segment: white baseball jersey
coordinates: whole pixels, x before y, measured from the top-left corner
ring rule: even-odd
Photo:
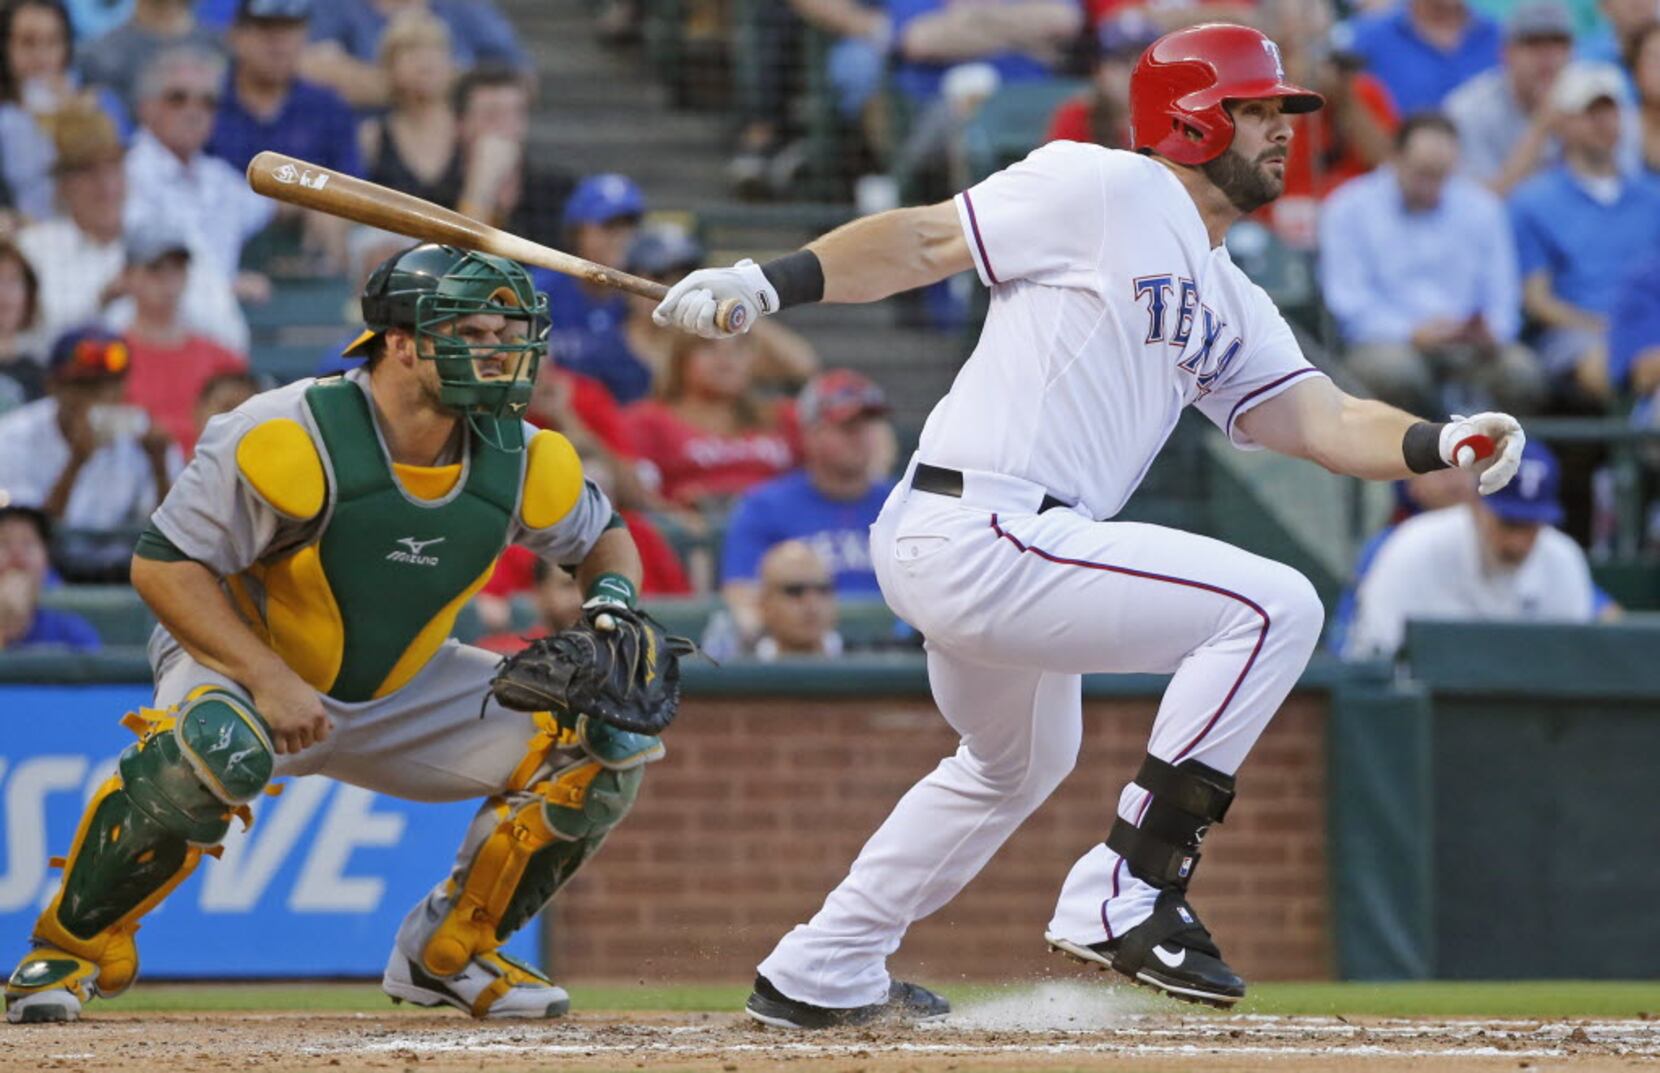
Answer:
[[[1589,622],[1594,616],[1594,589],[1584,552],[1563,532],[1548,526],[1542,528],[1529,556],[1514,570],[1484,565],[1474,509],[1462,504],[1407,519],[1386,539],[1358,589],[1356,616],[1345,654],[1352,659],[1394,655],[1403,641],[1406,621],[1418,619]]]
[[[1140,482],[1186,406],[1194,403],[1241,448],[1254,448],[1235,426],[1240,414],[1317,372],[1304,358],[1290,329],[1265,292],[1246,278],[1223,247],[1213,247],[1192,198],[1168,168],[1143,155],[1073,142],[1054,142],[957,196],[956,204],[978,273],[992,290],[990,308],[978,345],[948,394],[929,416],[920,441],[919,458],[936,465],[995,472],[1030,480],[1100,519],[1115,515]]]

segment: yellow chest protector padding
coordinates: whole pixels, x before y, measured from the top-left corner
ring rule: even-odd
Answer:
[[[289,519],[303,521],[316,517],[322,511],[326,497],[326,481],[320,457],[309,433],[300,423],[288,418],[266,420],[248,431],[236,446],[236,461],[243,479],[272,509]]]
[[[577,503],[583,491],[584,483],[581,461],[575,448],[565,436],[550,430],[540,430],[533,436],[527,448],[528,453],[520,512],[521,520],[527,528],[535,530],[544,529],[561,521]]]
[[[462,467],[459,463],[442,466],[419,466],[393,462],[393,469],[400,484],[409,495],[424,501],[436,501],[449,494],[461,477]]]

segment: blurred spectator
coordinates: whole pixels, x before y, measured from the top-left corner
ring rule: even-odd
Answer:
[[[55,125],[57,201],[65,215],[30,225],[19,234],[17,244],[33,265],[40,284],[39,321],[30,341],[43,351],[55,337],[78,325],[100,321],[117,330],[132,318],[132,304],[125,291],[122,220],[127,190],[122,148],[112,121],[97,108],[79,107],[64,110]],[[186,287],[184,315],[193,328],[239,351],[247,346],[247,325],[228,283],[214,274],[193,269]]]
[[[126,110],[110,90],[82,91],[70,66],[72,39],[68,16],[59,0],[9,0],[0,6],[0,147],[0,174],[11,193],[13,209],[36,221],[53,215],[52,170],[55,152],[51,129],[59,113],[70,104],[94,105],[106,111],[121,127],[126,124]]]
[[[722,504],[761,482],[784,472],[795,463],[795,451],[780,412],[755,395],[750,376],[754,345],[745,335],[712,341],[685,334],[675,344],[661,398],[636,403],[625,411],[635,448],[644,465],[647,483],[665,500],[682,507]]]
[[[1127,12],[1139,12],[1151,19],[1158,35],[1201,22],[1233,22],[1257,25],[1258,0],[1084,0],[1091,24],[1097,26]],[[1328,0],[1311,0],[1322,4]]]
[[[20,250],[8,240],[0,239],[0,415],[41,397],[45,389],[45,369],[27,338],[37,318],[39,301],[39,282],[34,270]]]
[[[755,345],[755,366],[752,374],[756,383],[795,391],[818,370],[818,355],[810,342],[775,317],[756,322],[749,331]],[[631,245],[624,265],[629,272],[671,287],[690,272],[702,266],[706,254],[701,244],[679,228],[661,225],[642,229]],[[655,385],[663,382],[674,340],[683,334],[676,329],[659,326],[650,318],[657,301],[630,295],[628,302],[628,315],[619,334],[619,344],[627,350],[629,359],[646,366]]]
[[[1388,658],[1399,650],[1408,620],[1457,620],[1589,622],[1595,617],[1595,593],[1584,551],[1555,526],[1562,519],[1557,462],[1547,447],[1536,441],[1527,443],[1517,476],[1499,492],[1404,521],[1384,543],[1358,591],[1356,616],[1344,655],[1350,659]]]
[[[394,18],[381,41],[378,60],[388,87],[389,111],[363,121],[359,140],[369,180],[451,208],[460,202],[466,162],[459,149],[459,132],[452,97],[456,73],[450,54],[449,33],[441,21],[422,10],[412,10]]]
[[[160,225],[149,225],[130,232],[126,240],[128,288],[134,298],[135,314],[125,333],[131,364],[126,380],[126,400],[143,408],[187,456],[192,452],[198,428],[194,409],[204,385],[217,374],[245,372],[247,365],[245,358],[188,329],[181,321],[180,308],[191,258],[190,247],[180,236]]]
[[[622,292],[544,269],[532,270],[537,287],[549,296],[549,355],[558,365],[600,381],[620,404],[628,404],[645,397],[651,391],[651,371],[634,356],[618,346],[618,335],[629,313],[628,297]],[[644,194],[632,180],[617,173],[590,176],[579,182],[562,210],[565,241],[559,246],[585,259],[610,267],[623,267],[645,210]]]
[[[1622,115],[1617,104],[1624,86],[1617,69],[1602,64],[1573,64],[1562,74],[1550,97],[1561,118],[1564,161],[1518,186],[1511,200],[1526,312],[1542,326],[1539,348],[1548,374],[1576,409],[1607,397],[1605,333],[1616,284],[1628,267],[1660,245],[1660,189],[1652,183],[1621,174],[1615,154],[1621,140]]]
[[[162,427],[151,423],[141,409],[122,403],[129,357],[125,342],[96,328],[68,332],[54,344],[49,368],[48,397],[16,409],[0,419],[0,484],[14,504],[40,509],[57,524],[84,530],[118,530],[142,524],[166,492],[182,463]]]
[[[462,70],[491,61],[527,74],[532,68],[511,24],[489,0],[328,0],[317,7],[311,25],[311,41],[302,58],[302,73],[309,79],[332,87],[358,109],[378,108],[388,102],[390,89],[385,66],[377,61],[389,23],[409,11],[429,12],[446,26],[448,51],[454,66]]]
[[[188,240],[196,269],[225,279],[242,299],[259,301],[269,297],[270,282],[259,273],[239,271],[242,245],[271,221],[276,203],[253,192],[242,172],[204,150],[213,128],[227,69],[223,58],[216,53],[185,47],[162,52],[141,74],[137,90],[141,127],[126,158],[128,193],[124,216],[128,226],[163,222]]]
[[[1550,90],[1572,57],[1573,19],[1560,0],[1528,0],[1513,12],[1507,24],[1503,66],[1474,77],[1448,97],[1447,114],[1458,128],[1465,172],[1503,196],[1519,183],[1560,158],[1561,150],[1555,131],[1561,120],[1549,102]]]
[[[766,663],[782,657],[839,657],[844,643],[836,629],[838,618],[837,598],[828,568],[811,546],[799,541],[787,541],[770,549],[761,561],[759,607],[761,632],[753,647],[753,657]]]
[[[1075,0],[886,0],[899,65],[892,76],[895,86],[915,103],[925,104],[939,97],[945,72],[954,65],[981,60],[993,66],[1002,84],[1047,78],[1061,62],[1082,28],[1082,14]]]
[[[809,26],[833,39],[822,62],[839,115],[845,122],[856,123],[880,88],[891,39],[891,24],[882,0],[793,0],[753,5],[735,27],[734,78],[741,124],[736,153],[728,167],[728,177],[740,196],[788,195],[790,183],[806,158],[802,142],[785,143],[800,131],[792,129],[792,113],[802,91],[800,75],[808,61],[804,32]]]
[[[1630,71],[1636,88],[1638,109],[1637,119],[1640,166],[1653,178],[1660,179],[1660,20],[1656,20],[1636,37],[1630,56]]]
[[[522,74],[502,64],[487,61],[462,74],[453,91],[453,104],[458,126],[458,152],[465,164],[458,206],[462,212],[543,244],[557,246],[561,240],[562,210],[575,185],[568,174],[530,157],[528,150],[531,103],[530,85]]]
[[[264,389],[260,379],[246,370],[221,372],[213,375],[202,385],[192,408],[192,429],[191,444],[198,440],[212,418],[232,411]]]
[[[827,370],[809,382],[797,401],[797,419],[801,429],[802,467],[749,490],[737,501],[728,522],[721,563],[721,592],[743,637],[755,636],[760,627],[759,586],[762,559],[768,550],[786,541],[798,541],[813,550],[834,577],[835,590],[839,596],[876,596],[879,592],[869,550],[869,530],[893,486],[892,480],[875,475],[879,457],[885,453],[888,405],[878,385],[851,369]]]
[[[299,56],[304,46],[314,0],[238,0],[236,19],[227,35],[234,64],[206,149],[242,173],[256,153],[270,149],[352,175],[362,174],[355,117],[343,100],[332,91],[298,77]]]
[[[98,650],[101,641],[92,625],[74,613],[39,607],[39,600],[48,570],[49,522],[41,511],[9,503],[3,499],[4,490],[0,488],[0,651],[11,652],[34,647],[54,646],[80,651]]]
[[[1390,158],[1399,117],[1386,86],[1363,68],[1364,62],[1350,47],[1347,34],[1336,32],[1330,5],[1322,0],[1265,0],[1259,18],[1280,46],[1288,77],[1298,84],[1309,86],[1324,96],[1326,107],[1300,119],[1287,156],[1283,194],[1265,211],[1276,234],[1291,247],[1308,251],[1316,246],[1320,202],[1333,190],[1353,178],[1371,171]]]
[[[1607,24],[1581,40],[1578,51],[1580,58],[1587,61],[1617,64],[1628,61],[1638,36],[1649,25],[1660,19],[1660,5],[1654,0],[1599,0],[1598,5]]]
[[[1129,143],[1129,86],[1131,73],[1142,51],[1160,35],[1157,25],[1148,14],[1135,7],[1125,12],[1102,20],[1094,33],[1094,55],[1090,84],[1085,92],[1061,104],[1051,118],[1045,141],[1066,140],[1097,144],[1112,148],[1126,148]]]
[[[528,559],[533,585],[528,589],[536,609],[536,621],[525,631],[504,631],[490,634],[471,642],[477,647],[505,655],[520,652],[527,643],[575,625],[581,618],[582,592],[573,574],[561,567],[542,560],[526,549],[515,545],[508,550]]]
[[[88,42],[78,52],[75,62],[89,84],[109,86],[120,98],[129,112],[136,112],[138,104],[138,82],[142,73],[160,53],[174,47],[185,47],[217,53],[222,47],[218,32],[197,22],[193,12],[193,0],[136,0],[130,17],[126,22]]]
[[[1365,60],[1368,70],[1385,84],[1402,116],[1440,108],[1444,99],[1457,85],[1499,64],[1503,33],[1495,21],[1471,9],[1465,0],[1403,0],[1397,7],[1357,17],[1351,22],[1353,51]]]
[[[1514,241],[1502,201],[1472,180],[1456,173],[1459,145],[1453,125],[1437,113],[1419,113],[1401,126],[1395,163],[1345,185],[1328,199],[1321,223],[1320,271],[1323,296],[1348,347],[1348,366],[1377,397],[1415,413],[1445,412],[1444,387],[1451,384],[1458,405],[1476,405],[1464,392],[1471,387],[1487,393],[1498,406],[1512,412],[1532,412],[1543,394],[1542,374],[1532,353],[1517,345],[1520,295]]]

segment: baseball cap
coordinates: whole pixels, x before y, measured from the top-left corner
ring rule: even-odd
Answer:
[[[625,217],[639,217],[645,213],[645,199],[642,191],[634,181],[619,173],[604,173],[584,178],[571,194],[563,210],[563,222],[565,226],[586,223],[603,223]]]
[[[39,507],[25,504],[14,500],[6,489],[0,487],[0,522],[14,517],[23,519],[31,523],[39,534],[42,541],[49,544],[51,540],[51,524],[49,516]]]
[[[66,331],[55,340],[49,354],[48,367],[52,377],[61,382],[85,382],[125,376],[130,364],[130,353],[126,343],[120,336],[98,327],[80,327]]]
[[[113,119],[94,103],[77,103],[64,108],[55,115],[52,126],[55,155],[52,168],[54,175],[60,175],[110,161],[123,159],[124,152],[119,133]]]
[[[1560,0],[1526,0],[1513,10],[1506,24],[1506,36],[1509,41],[1553,39],[1573,40],[1574,35],[1573,15]]]
[[[238,0],[235,17],[237,22],[254,21],[307,21],[311,17],[313,5],[311,0]]]
[[[182,255],[188,259],[191,254],[188,242],[177,228],[158,221],[147,221],[137,225],[124,236],[124,244],[127,263],[131,265],[149,266],[169,255]]]
[[[706,255],[703,247],[697,240],[678,228],[654,227],[641,232],[631,245],[626,260],[627,271],[648,276],[664,276],[680,270],[694,270],[702,264]]]
[[[1607,99],[1619,103],[1625,99],[1625,81],[1619,69],[1611,64],[1595,62],[1581,62],[1572,64],[1562,71],[1551,91],[1551,103],[1560,112],[1572,114],[1582,113],[1597,101]]]
[[[1562,521],[1563,511],[1559,497],[1560,476],[1558,463],[1553,453],[1544,444],[1531,441],[1525,445],[1516,474],[1507,485],[1481,500],[1487,508],[1506,521],[1555,525]]]
[[[861,416],[887,414],[890,410],[883,391],[876,383],[855,370],[843,368],[825,371],[811,379],[802,389],[797,400],[797,414],[801,424],[806,425],[824,421],[840,423]]]

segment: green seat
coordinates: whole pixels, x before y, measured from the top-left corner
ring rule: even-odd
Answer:
[[[130,586],[113,585],[65,585],[43,592],[40,601],[42,607],[74,613],[88,620],[106,646],[145,645],[156,622],[149,609]]]
[[[1043,141],[1052,115],[1059,105],[1085,88],[1086,83],[1077,80],[1053,79],[1005,86],[984,102],[964,131],[964,148],[972,180],[977,181],[1022,158]]]
[[[314,375],[321,360],[326,356],[328,348],[310,344],[255,343],[251,348],[250,363],[254,372],[268,375],[284,383]]]
[[[347,303],[351,296],[351,290],[341,278],[284,282],[276,285],[270,298],[266,302],[245,304],[243,308],[251,329],[257,334],[266,329],[280,329],[296,325],[344,325]]]

